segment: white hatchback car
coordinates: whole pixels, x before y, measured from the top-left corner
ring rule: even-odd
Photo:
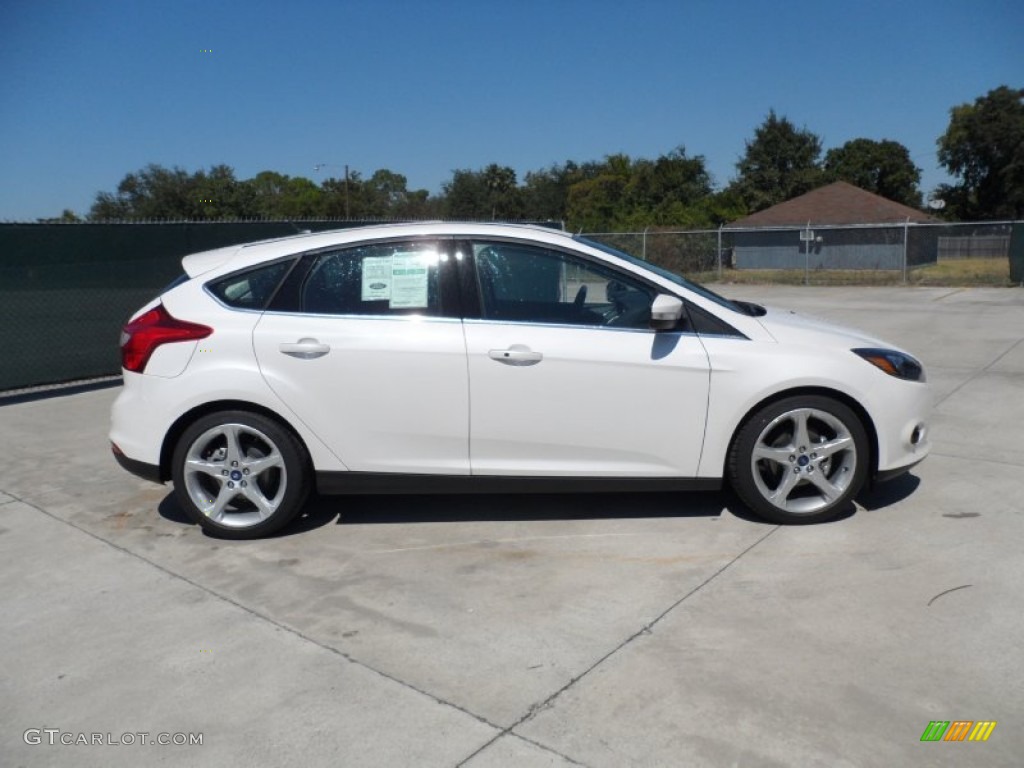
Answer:
[[[113,454],[126,469],[158,482],[171,480],[183,509],[209,532],[236,539],[264,535],[283,527],[300,511],[308,493],[383,493],[718,489],[727,478],[742,501],[763,518],[780,523],[822,522],[840,514],[867,481],[901,474],[926,456],[929,395],[921,365],[909,354],[881,341],[793,314],[726,299],[642,260],[566,233],[535,227],[484,224],[420,223],[341,230],[229,247],[184,257],[185,275],[130,319],[121,338],[125,386],[112,407]]]

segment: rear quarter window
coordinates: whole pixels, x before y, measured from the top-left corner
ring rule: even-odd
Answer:
[[[207,284],[207,289],[224,304],[233,308],[262,310],[268,304],[295,260],[290,259],[243,271]]]

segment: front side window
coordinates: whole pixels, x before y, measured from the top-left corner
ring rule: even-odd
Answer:
[[[317,255],[300,292],[301,311],[306,313],[341,315],[438,315],[441,311],[439,284],[440,251],[436,243],[410,242],[361,246]]]
[[[654,273],[705,298],[733,311],[745,314],[749,314],[734,302],[717,294],[704,286],[689,280],[666,269],[600,242],[592,240],[579,236],[573,238],[579,242],[617,257]]]
[[[640,281],[613,269],[561,251],[542,247],[500,242],[475,242],[473,248],[483,318],[488,320],[643,329],[649,329],[650,311],[655,291]]]

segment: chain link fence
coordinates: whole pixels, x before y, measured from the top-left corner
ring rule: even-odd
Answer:
[[[694,279],[706,281],[752,278],[769,281],[829,284],[865,281],[865,273],[880,273],[884,282],[908,282],[913,270],[953,260],[1002,260],[1006,282],[1010,280],[1011,231],[1024,227],[1024,222],[933,224],[916,223],[848,226],[818,225],[811,223],[802,227],[701,230],[684,231],[656,229],[627,233],[589,233],[584,235]]]
[[[42,224],[0,223],[0,392],[120,374],[118,332],[130,314],[152,298],[181,272],[180,257],[194,252],[302,232],[350,227],[372,222],[318,220],[310,221]],[[858,281],[857,275],[868,273],[888,275],[890,282],[908,282],[908,275],[932,265],[992,261],[1014,266],[1014,282],[1024,281],[1024,222],[963,224],[916,224],[846,227],[808,225],[802,228],[677,231],[652,229],[630,233],[594,233],[585,235],[700,281],[731,280],[747,274],[759,280],[832,284]]]

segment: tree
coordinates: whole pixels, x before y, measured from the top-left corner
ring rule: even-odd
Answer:
[[[569,186],[567,201],[567,216],[570,228],[591,232],[642,229],[653,226],[703,227],[709,224],[706,201],[712,193],[711,178],[702,156],[688,156],[684,147],[680,146],[655,160],[640,159],[634,160],[623,154],[610,155],[601,163],[593,163],[578,167],[576,172],[580,179]]]
[[[256,190],[237,181],[231,168],[225,165],[212,166],[208,172],[200,170],[191,175],[181,168],[168,169],[160,165],[150,164],[140,171],[127,174],[118,185],[116,193],[100,192],[90,210],[89,220],[125,219],[200,220],[234,218],[248,218],[258,215],[259,200]]]
[[[684,146],[680,146],[653,161],[640,161],[635,164],[627,195],[633,219],[639,226],[672,225],[692,227],[704,226],[707,222],[701,203],[712,194],[711,175],[706,169],[704,156],[688,157]]]
[[[633,161],[625,154],[608,155],[601,164],[593,164],[587,168],[582,179],[569,186],[567,201],[567,216],[570,228],[591,232],[607,231],[625,226],[628,214],[627,190],[633,175]]]
[[[315,218],[324,216],[324,195],[322,190],[310,179],[303,177],[288,177],[280,198],[275,201],[275,205],[271,210],[271,218],[292,219]]]
[[[512,219],[521,218],[522,212],[520,199],[518,194],[517,179],[514,169],[491,164],[483,172],[483,181],[486,192],[486,202],[490,210],[490,219]]]
[[[252,189],[235,178],[233,169],[222,164],[211,167],[207,174],[201,170],[195,173],[190,181],[191,192],[190,205],[186,210],[186,218],[197,220],[209,219],[218,220],[228,219],[251,218],[257,215],[256,197]]]
[[[400,210],[404,208],[409,198],[409,193],[407,189],[407,180],[405,176],[386,169],[378,169],[364,184],[367,201],[367,216],[374,218],[391,218],[396,216]]]
[[[522,205],[514,169],[491,164],[481,171],[463,169],[453,171],[452,179],[443,185],[445,200],[444,206],[447,217],[456,218],[486,220],[514,220],[522,217]]]
[[[554,164],[543,170],[527,172],[525,182],[521,189],[524,217],[531,220],[566,221],[569,191],[572,184],[583,179],[584,173],[576,163],[569,161],[562,165]]]
[[[192,195],[191,176],[181,168],[168,169],[156,164],[150,164],[140,171],[127,174],[118,185],[116,195],[104,192],[99,193],[90,211],[90,219],[115,219],[142,218],[185,219],[189,217],[190,209],[198,204],[198,195]]]
[[[876,141],[864,138],[859,138],[847,142],[839,148],[830,149],[826,154],[823,167],[828,180],[843,180],[871,192],[912,207],[922,207],[922,198],[919,187],[921,172],[912,162],[908,149],[900,143],[889,140]]]
[[[946,132],[937,140],[939,162],[960,181],[954,185],[941,185],[936,196],[945,201],[950,215],[967,219],[1024,218],[1024,90],[1001,86],[974,100],[974,104],[963,104],[952,108],[950,122]]]
[[[355,170],[346,179],[328,178],[319,186],[306,177],[293,177],[265,169],[249,180],[239,181],[229,166],[219,165],[190,174],[180,168],[168,169],[158,165],[150,165],[140,171],[127,174],[119,184],[116,193],[99,192],[89,214],[90,220],[129,219],[223,220],[228,219],[295,219],[324,217],[379,218],[423,218],[439,216],[439,202],[425,190],[408,191],[405,176],[380,168],[367,181]]]
[[[728,188],[712,194],[702,200],[699,205],[703,212],[704,226],[716,228],[730,223],[746,216],[749,212],[744,202],[733,188]]]
[[[821,138],[805,129],[798,129],[785,117],[777,117],[771,109],[766,119],[755,131],[754,139],[746,142],[745,154],[736,165],[738,176],[731,186],[752,213],[800,195],[818,186],[823,181],[819,161],[822,147]]]
[[[292,177],[272,171],[261,171],[254,178],[241,183],[246,189],[246,193],[252,200],[252,216],[267,219],[315,218],[325,215],[325,196],[323,190],[310,180],[304,177]]]
[[[462,219],[486,219],[489,213],[486,207],[484,182],[481,172],[466,169],[458,169],[453,171],[451,179],[442,185],[445,216],[449,218]]]
[[[83,220],[71,209],[64,208],[60,217],[39,218],[37,219],[37,223],[49,224],[60,223],[81,223]]]
[[[319,209],[322,215],[329,218],[361,219],[371,217],[367,210],[370,205],[361,175],[358,171],[346,169],[346,174],[340,178],[336,177],[328,177],[320,184],[320,204]]]

